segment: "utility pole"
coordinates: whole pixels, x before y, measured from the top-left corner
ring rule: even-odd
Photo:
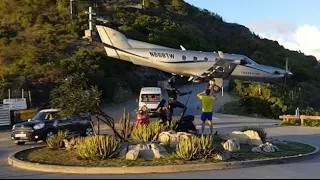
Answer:
[[[85,35],[88,36],[89,36],[90,41],[92,41],[92,34],[93,30],[92,23],[92,15],[96,15],[97,14],[92,12],[92,8],[90,5],[89,10],[89,11],[85,13],[89,15],[89,35]]]
[[[75,6],[75,0],[70,0],[70,9],[71,19],[73,19],[75,13],[75,9],[74,4]]]

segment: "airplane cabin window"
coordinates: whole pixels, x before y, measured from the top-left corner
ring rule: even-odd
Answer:
[[[196,61],[197,61],[197,57],[193,57],[193,60]]]
[[[208,61],[208,58],[206,57],[205,56],[204,61]]]
[[[186,59],[186,56],[184,55],[183,54],[182,58],[185,62]]]

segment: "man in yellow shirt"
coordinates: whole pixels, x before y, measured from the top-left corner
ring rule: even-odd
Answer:
[[[201,116],[202,124],[202,135],[204,132],[205,123],[208,119],[208,121],[210,128],[210,134],[212,134],[213,128],[212,120],[213,114],[213,103],[216,99],[215,95],[213,93],[210,97],[211,91],[210,89],[205,89],[207,90],[202,92],[198,94],[197,93],[197,97],[201,100],[202,104],[202,112]]]

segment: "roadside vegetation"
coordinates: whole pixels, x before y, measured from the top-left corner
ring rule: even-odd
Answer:
[[[277,42],[261,38],[244,26],[234,23],[228,23],[220,16],[213,12],[195,7],[181,0],[145,0],[145,9],[138,9],[130,6],[142,2],[133,0],[107,2],[97,1],[76,1],[76,9],[78,13],[71,20],[68,0],[31,0],[27,1],[9,0],[1,0],[0,5],[0,74],[0,98],[6,98],[9,88],[12,92],[11,97],[19,97],[21,89],[31,91],[33,107],[46,107],[50,105],[49,101],[51,91],[62,84],[65,78],[76,73],[83,74],[88,80],[88,87],[95,86],[101,93],[101,102],[121,102],[133,96],[143,86],[154,86],[158,80],[164,80],[167,74],[150,68],[139,67],[127,62],[115,60],[107,57],[101,44],[94,42],[90,43],[83,41],[84,31],[88,27],[86,10],[96,2],[99,8],[93,8],[99,15],[120,25],[119,30],[130,38],[174,48],[178,48],[182,45],[187,49],[203,51],[221,51],[246,55],[259,63],[284,68],[286,58],[289,58],[289,70],[295,75],[285,83],[271,86],[262,85],[262,96],[258,93],[256,85],[247,86],[243,84],[237,84],[236,91],[241,98],[239,102],[242,107],[238,110],[246,114],[257,114],[268,117],[275,117],[284,113],[292,114],[298,105],[301,111],[311,106],[316,112],[320,107],[320,74],[316,57],[306,55],[300,52],[287,50]],[[186,82],[186,78],[182,78],[181,83]]]
[[[304,120],[304,126],[309,127],[320,127],[320,121],[318,120]],[[299,120],[291,120],[287,122],[284,122],[284,121],[280,123],[280,125],[287,126],[301,126],[301,121]]]
[[[287,86],[283,84],[273,84],[273,85],[265,83],[255,84],[248,84],[243,82],[239,80],[235,80],[230,87],[229,91],[236,94],[239,98],[239,100],[227,103],[221,108],[217,111],[220,113],[248,116],[255,117],[262,117],[278,119],[280,115],[287,114],[294,114],[297,107],[300,109],[300,114],[307,115],[318,115],[317,109],[309,107],[308,102],[304,93],[302,89],[296,87],[292,90]]]

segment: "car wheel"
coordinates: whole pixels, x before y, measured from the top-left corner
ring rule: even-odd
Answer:
[[[46,140],[55,136],[55,133],[51,130],[49,130],[46,134],[45,141],[48,141]]]
[[[17,145],[24,145],[26,143],[24,142],[19,141],[21,142],[16,142]]]
[[[86,127],[84,136],[85,135],[86,136],[90,136],[94,134],[93,132],[93,128],[90,126],[89,126],[87,127]]]

